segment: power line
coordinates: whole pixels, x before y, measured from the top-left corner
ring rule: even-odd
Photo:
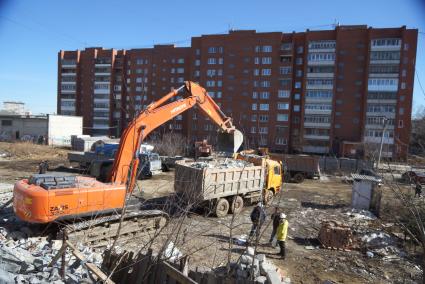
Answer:
[[[425,98],[425,92],[423,86],[422,86],[420,78],[416,67],[415,71],[417,78],[417,80],[418,82],[423,95],[424,95]]]

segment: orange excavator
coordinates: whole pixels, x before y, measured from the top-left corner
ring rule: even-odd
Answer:
[[[107,182],[100,182],[93,178],[82,176],[59,176],[46,174],[34,175],[29,178],[18,181],[14,186],[13,207],[15,214],[21,219],[30,223],[49,223],[68,219],[75,220],[69,223],[74,224],[73,230],[81,230],[89,226],[105,223],[109,224],[120,218],[116,213],[122,210],[133,190],[137,179],[139,159],[138,151],[142,142],[153,130],[192,107],[197,106],[221,128],[219,141],[226,141],[217,146],[223,151],[233,153],[241,146],[243,139],[242,133],[235,129],[231,119],[224,114],[208,94],[205,89],[193,82],[186,81],[183,86],[169,93],[157,101],[150,104],[133,120],[123,132],[113,165],[111,174]],[[158,210],[143,210],[136,204],[126,210],[126,215],[133,220],[139,218],[147,222],[139,222],[139,227],[143,227],[150,220],[158,218],[152,223],[152,227],[158,227],[164,217],[165,212]],[[179,94],[186,94],[181,99],[165,104],[164,103]],[[91,219],[95,224],[86,221],[94,216],[98,218]],[[80,219],[84,221],[84,225],[75,221]],[[134,231],[141,230],[136,226],[132,226]]]

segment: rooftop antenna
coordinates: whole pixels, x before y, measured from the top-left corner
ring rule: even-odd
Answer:
[[[340,26],[340,24],[338,20],[336,19],[334,19],[334,23],[331,25],[335,28],[337,27]]]

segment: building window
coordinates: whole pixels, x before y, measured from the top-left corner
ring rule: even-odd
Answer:
[[[403,82],[401,84],[401,89],[406,89],[406,84],[407,83]]]
[[[288,110],[289,108],[289,104],[287,103],[278,103],[277,106],[278,110]]]
[[[255,99],[259,98],[258,97],[258,93],[257,92],[253,92],[252,94],[252,98]]]
[[[255,104],[252,104],[252,110],[257,110],[257,104],[253,103]]]
[[[268,132],[268,127],[259,127],[259,133],[262,134],[267,134]]]
[[[299,57],[300,58],[296,58],[296,64],[298,65],[302,65],[303,63],[303,59]]]
[[[296,77],[302,77],[303,73],[302,70],[297,70],[296,73]]]
[[[200,66],[200,61],[201,60],[197,59],[195,61],[195,66]]]
[[[262,122],[267,122],[268,120],[268,115],[259,115],[259,121]]]
[[[404,115],[404,108],[400,107],[402,108],[399,108],[399,115]]]
[[[300,94],[298,93],[297,92],[294,96],[295,101],[296,100],[299,100],[300,98]]]
[[[301,88],[301,82],[295,82],[295,88],[299,88],[297,89]]]
[[[262,76],[270,76],[271,74],[271,69],[262,69]]]
[[[398,127],[399,128],[403,128],[403,120],[399,120]]]
[[[255,115],[251,115],[251,120],[252,122],[256,122],[257,120],[257,115],[253,114]]]
[[[208,58],[207,64],[212,65],[216,64],[216,58]]]
[[[291,74],[292,70],[292,68],[290,67],[280,67],[279,72],[281,75]]]
[[[263,52],[268,52],[266,53],[271,52],[272,52],[272,46],[266,45],[267,46],[263,46],[262,49]]]
[[[12,120],[2,120],[1,123],[2,126],[12,126]]]
[[[217,52],[217,48],[215,47],[209,47],[208,49],[208,53],[216,53]]]
[[[217,98],[221,98],[222,96],[222,92],[221,91],[217,91]]]
[[[184,73],[184,68],[177,68],[177,73],[181,74]]]
[[[256,127],[251,127],[251,131],[249,131],[253,134],[257,133],[256,132]]]
[[[260,98],[263,99],[269,99],[270,95],[270,93],[265,91],[260,93]]]
[[[218,64],[223,64],[223,58],[219,58],[218,60]]]
[[[300,105],[294,105],[293,110],[295,112],[299,112],[300,110]]]
[[[262,60],[262,64],[271,64],[272,62],[272,58],[270,57],[263,57]]]
[[[177,61],[177,63],[182,64],[184,63],[184,58],[179,58]]]
[[[196,77],[200,77],[200,71],[199,70],[195,70],[194,75]]]
[[[277,114],[277,121],[282,122],[284,122],[288,121],[288,114]]]
[[[206,82],[206,86],[209,87],[214,87],[215,85],[215,81],[214,80],[210,80]]]
[[[324,98],[322,99],[332,98],[332,91],[330,90],[307,90],[306,95],[307,98]]]
[[[269,104],[260,104],[259,109],[262,111],[268,111],[269,109]]]
[[[255,76],[259,76],[259,69],[254,69],[253,72],[254,77]]]
[[[290,95],[290,91],[288,90],[278,90],[278,98],[289,98]]]

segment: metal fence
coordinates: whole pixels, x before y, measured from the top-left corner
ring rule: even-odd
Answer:
[[[366,161],[357,159],[341,158],[322,156],[319,160],[320,169],[322,173],[333,174],[341,173],[342,174],[347,174],[357,172],[363,169],[373,169],[373,161]]]

